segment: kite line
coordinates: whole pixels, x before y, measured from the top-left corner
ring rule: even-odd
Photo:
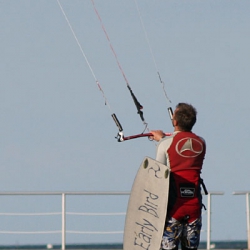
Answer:
[[[93,69],[90,64],[88,59],[80,43],[72,26],[62,6],[60,2],[60,0],[57,0],[57,2],[64,17],[67,23],[74,38],[85,60],[92,75],[99,89],[100,90],[105,101],[105,105],[107,105],[111,113],[112,113],[111,107],[105,94],[95,74]]]
[[[143,107],[137,99],[132,90],[129,84],[128,80],[122,67],[118,59],[117,53],[116,53],[109,37],[106,29],[99,13],[95,5],[95,4],[94,0],[91,0],[94,10],[100,22],[102,29],[109,44],[111,50],[114,56],[119,69],[126,83],[127,87],[129,90],[132,98],[134,102],[138,113],[145,127],[144,132],[148,127],[147,128],[148,123],[145,120],[143,114],[143,110],[142,112]]]
[[[160,72],[159,72],[155,57],[153,52],[152,47],[149,40],[146,28],[145,27],[142,17],[138,4],[137,0],[134,0],[139,17],[141,24],[145,37],[147,44],[149,48],[152,59],[158,76],[161,84],[162,84],[163,91],[166,99],[167,99],[170,104],[171,102],[171,101],[167,94],[165,87],[165,84],[161,77]]]
[[[158,69],[158,67],[156,61],[151,44],[150,43],[148,36],[147,31],[144,24],[140,10],[138,4],[137,0],[134,0],[138,14],[140,21],[145,37],[152,59],[156,71],[161,84],[162,84],[162,88],[166,99],[170,104],[171,102],[171,101],[167,94],[165,86],[165,82],[163,81],[161,77],[160,72]],[[171,120],[172,120],[173,116],[173,113],[171,107],[169,107],[168,110],[169,115]]]
[[[102,28],[109,43],[109,45],[114,56],[117,64],[122,74],[135,105],[138,113],[142,121],[145,126],[145,128],[141,134],[134,135],[125,137],[123,133],[123,129],[116,115],[112,112],[111,107],[105,94],[96,76],[92,67],[91,66],[87,57],[71,24],[60,2],[60,0],[56,0],[65,19],[76,42],[81,52],[96,83],[99,89],[100,90],[105,101],[105,106],[106,104],[109,109],[112,117],[115,123],[119,130],[119,131],[116,138],[119,142],[132,139],[143,137],[148,137],[152,135],[151,133],[144,133],[147,128],[148,130],[148,124],[145,120],[142,111],[143,107],[139,102],[133,92],[130,86],[126,76],[123,70],[119,61],[116,53],[112,45],[107,32],[97,9],[95,6],[94,0],[91,0],[93,6],[96,14],[101,24]],[[166,137],[167,136],[171,135],[171,133],[165,133]],[[169,110],[170,114],[172,114],[172,110]],[[158,74],[161,81],[160,75],[159,72]],[[166,91],[165,94],[167,98],[168,98],[166,94]],[[168,100],[171,102],[169,99]]]
[[[112,117],[119,130],[119,132],[121,135],[119,137],[122,138],[123,134],[123,129],[116,115],[112,112],[111,107],[105,94],[95,74],[93,69],[90,64],[88,59],[82,47],[70,22],[60,2],[60,0],[57,0],[57,2],[64,17],[68,25],[75,40],[85,60],[98,87],[101,92],[104,99],[105,103],[109,109]],[[117,139],[120,140],[119,138]]]

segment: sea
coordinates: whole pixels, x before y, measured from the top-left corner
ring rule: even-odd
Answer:
[[[66,245],[66,249],[78,249],[99,250],[113,250],[118,249],[122,250],[124,248],[123,247],[122,243],[102,243],[104,244],[98,243],[100,244],[76,244]],[[247,249],[247,241],[213,241],[212,243],[211,241],[210,249]],[[9,249],[7,250],[14,249],[30,249],[28,250],[35,249],[61,249],[61,245],[10,245],[0,245],[0,249]],[[206,243],[207,242],[201,242],[199,248],[200,249],[205,249],[207,248]]]

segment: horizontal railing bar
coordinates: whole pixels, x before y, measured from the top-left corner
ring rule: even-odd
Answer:
[[[212,192],[208,192],[208,194],[215,195],[224,195],[224,192],[220,192],[214,191]]]
[[[102,192],[98,191],[82,192],[72,192],[66,191],[68,192],[0,192],[0,195],[38,195],[60,195],[64,194],[67,195],[130,195],[130,192],[126,191],[120,192],[112,192],[106,191]],[[209,192],[209,194],[216,195],[224,195],[224,192],[220,192],[214,191],[213,192]],[[245,194],[247,193],[250,193],[250,191],[246,192],[241,192]],[[204,194],[203,192],[202,194]]]
[[[66,233],[77,234],[122,234],[125,232],[123,231],[105,231],[107,232],[103,231],[78,231],[66,230]]]
[[[62,232],[61,230],[57,230],[53,231],[0,231],[0,234],[52,234],[50,233],[58,234]],[[122,234],[125,232],[123,231],[82,231],[66,230],[66,233],[77,234]]]
[[[67,215],[75,215],[90,216],[115,216],[126,215],[126,212],[114,213],[92,213],[76,212],[66,212]]]
[[[54,231],[0,231],[0,234],[53,234],[51,233],[57,234],[61,233],[61,230],[58,230]]]
[[[107,192],[109,191],[101,192],[97,191],[94,191],[90,192],[0,192],[0,195],[63,195],[61,194],[70,195],[130,195],[130,192]]]
[[[231,194],[236,195],[241,195],[250,194],[250,191],[236,191],[238,192],[234,192]]]
[[[55,212],[39,213],[8,213],[0,212],[0,216],[49,216],[60,215],[63,213],[61,212]]]
[[[62,212],[56,212],[38,213],[8,213],[0,212],[0,216],[47,216],[62,215]],[[74,215],[91,216],[115,216],[126,215],[126,212],[110,213],[93,213],[75,212],[67,212],[64,214],[70,215]]]

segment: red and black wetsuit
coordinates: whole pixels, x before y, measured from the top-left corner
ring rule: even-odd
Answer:
[[[206,148],[205,142],[202,138],[191,132],[175,132],[173,136],[161,140],[158,146],[156,160],[161,162],[164,164],[169,166],[171,170],[168,209],[167,217],[172,217],[179,221],[183,219],[187,216],[189,217],[188,221],[191,222],[201,216],[201,210],[202,206],[200,186],[201,182],[200,175],[205,154]]]

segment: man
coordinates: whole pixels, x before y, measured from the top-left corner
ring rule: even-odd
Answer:
[[[205,141],[191,131],[196,121],[196,110],[192,105],[184,103],[178,103],[174,112],[172,122],[174,127],[174,131],[173,135],[169,137],[165,137],[163,131],[159,130],[151,131],[152,135],[151,139],[153,139],[159,142],[156,155],[156,160],[170,167],[171,171],[170,178],[169,198],[164,232],[161,245],[162,249],[177,250],[180,242],[183,250],[191,249],[195,250],[198,248],[200,240],[200,232],[202,224],[201,219],[202,199],[201,195],[200,184],[204,185],[200,176],[206,149]]]

